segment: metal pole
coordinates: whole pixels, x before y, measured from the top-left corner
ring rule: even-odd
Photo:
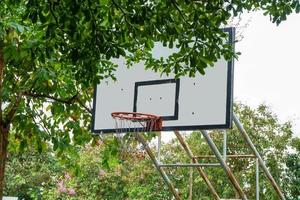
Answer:
[[[157,159],[159,163],[160,163],[161,158],[160,160],[161,156],[161,132],[159,132],[158,135],[158,145],[157,149],[158,147],[157,152]]]
[[[220,198],[213,186],[209,180],[207,175],[204,170],[200,167],[197,167],[197,170],[200,175],[203,179],[208,187],[208,188],[210,192],[213,196],[215,200],[220,200]],[[185,150],[188,156],[192,159],[193,163],[198,163],[198,161],[194,156],[188,145],[185,141],[181,134],[180,135],[179,131],[174,131],[175,134],[184,150]]]
[[[257,200],[261,199],[259,197],[259,162],[257,158],[256,159],[256,200]]]
[[[135,138],[141,143],[149,156],[157,169],[160,173],[162,177],[167,185],[169,189],[172,193],[174,196],[176,200],[181,200],[181,199],[177,191],[170,180],[167,175],[163,169],[159,167],[159,164],[157,160],[151,150],[146,141],[141,133],[134,133]]]
[[[248,135],[246,131],[235,114],[233,114],[233,120],[240,132],[246,142],[255,155],[258,160],[261,167],[263,171],[269,180],[271,184],[277,193],[281,200],[285,200],[285,198],[281,190],[277,184],[269,171],[266,166],[258,151],[256,149],[254,145]]]
[[[221,131],[223,132],[223,158],[226,163],[227,148],[227,134],[226,130]]]
[[[247,198],[245,194],[242,190],[242,189],[237,180],[233,174],[231,170],[224,160],[221,154],[212,140],[207,131],[203,130],[201,130],[201,132],[203,135],[208,144],[218,160],[226,173],[229,179],[240,196],[243,200],[247,200]]]
[[[233,155],[226,155],[226,158],[229,159],[234,159],[245,158],[243,159],[252,158],[256,158],[254,154],[248,154],[250,155],[244,154],[235,154]],[[209,159],[216,158],[216,156],[214,155],[204,155],[200,156],[195,156],[195,158],[202,159]]]
[[[193,168],[191,167],[189,171],[189,200],[192,200],[193,190]],[[192,165],[193,161],[191,158],[191,163]]]
[[[170,163],[168,164],[159,164],[159,167],[219,167],[221,166],[220,163],[191,163],[193,164],[189,163]]]

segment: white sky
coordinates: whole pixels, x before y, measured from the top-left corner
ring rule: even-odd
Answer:
[[[270,22],[269,17],[264,16],[260,13],[253,13],[251,14],[246,14],[243,18],[245,21],[252,18],[250,24],[245,30],[243,34],[244,38],[241,42],[236,45],[236,50],[242,53],[235,65],[235,70],[234,95],[235,99],[253,107],[255,107],[261,103],[269,105],[282,121],[292,120],[295,125],[295,134],[300,137],[300,47],[300,15],[295,14],[288,16],[287,20],[283,22],[278,26]]]
[[[270,21],[268,16],[263,16],[261,12],[244,14],[241,26],[246,24],[250,20],[249,26],[244,31],[242,41],[236,44],[236,51],[243,54],[235,61],[234,78],[234,97],[235,101],[240,101],[254,108],[263,103],[269,106],[282,122],[290,120],[294,123],[294,132],[296,136],[300,137],[300,14],[293,14],[288,16],[287,20],[283,22],[278,26]],[[167,141],[171,139],[173,135],[165,133],[163,135],[163,140]]]

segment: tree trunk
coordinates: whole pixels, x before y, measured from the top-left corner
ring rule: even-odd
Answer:
[[[4,176],[5,174],[5,166],[7,157],[7,153],[8,139],[9,127],[7,126],[2,122],[0,122],[0,200],[2,200],[3,196],[3,192],[5,184]]]
[[[4,199],[3,198],[3,192],[5,184],[4,180],[6,159],[7,157],[7,150],[8,140],[9,126],[10,122],[6,123],[4,121],[2,105],[3,101],[2,97],[4,76],[4,71],[5,65],[4,58],[1,46],[0,48],[0,200]],[[13,116],[14,113],[12,111],[11,115]]]

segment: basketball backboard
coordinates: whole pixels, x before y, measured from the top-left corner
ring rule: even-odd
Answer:
[[[115,73],[116,81],[109,79],[103,80],[95,89],[94,94],[92,125],[92,132],[97,133],[111,133],[115,132],[115,122],[111,115],[112,112],[137,112],[153,114],[162,116],[163,120],[163,124],[162,131],[183,130],[216,129],[221,129],[230,128],[231,124],[233,95],[233,60],[227,61],[223,58],[218,60],[213,67],[207,67],[205,76],[198,74],[193,78],[186,76],[175,79],[174,74],[166,75],[161,75],[150,70],[146,70],[142,61],[129,68],[126,67],[126,63],[124,58],[119,58],[112,61],[118,65],[118,67]],[[156,44],[153,50],[153,57],[169,56],[175,50],[164,47],[160,44]],[[229,41],[231,44],[234,40],[234,28],[228,28],[223,31],[228,33]]]

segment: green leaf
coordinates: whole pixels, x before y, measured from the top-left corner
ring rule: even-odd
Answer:
[[[299,13],[300,11],[300,2],[298,2],[298,4],[296,6],[296,13]]]

